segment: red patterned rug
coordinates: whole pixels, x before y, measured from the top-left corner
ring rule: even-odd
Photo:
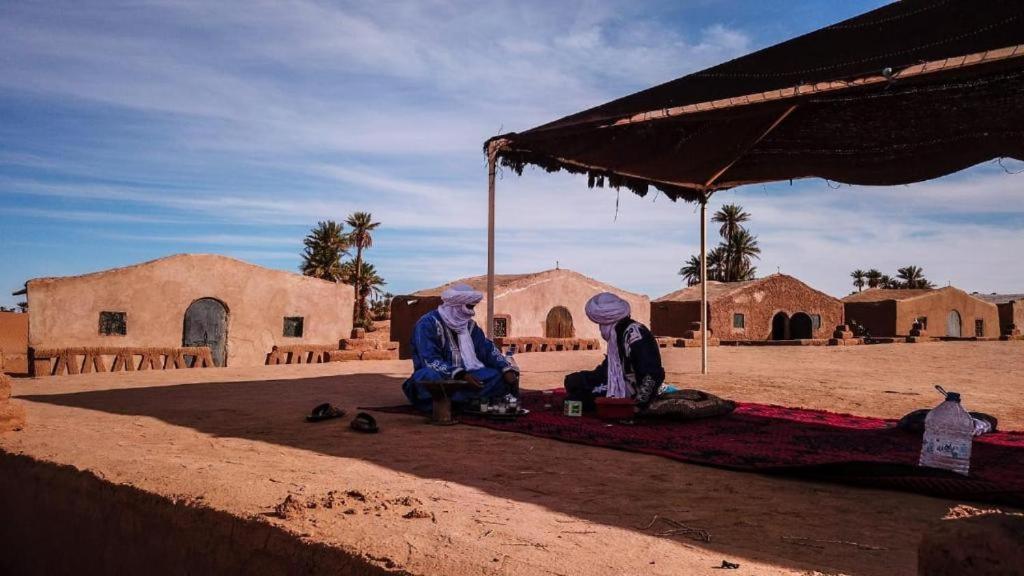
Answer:
[[[1024,506],[1024,432],[997,432],[974,440],[970,477],[916,466],[922,436],[897,429],[895,421],[812,410],[739,402],[735,411],[726,416],[683,422],[639,420],[636,424],[612,424],[590,417],[566,417],[560,411],[544,411],[541,392],[524,392],[520,403],[532,413],[511,421],[492,420],[465,415],[459,418],[465,424],[565,441],[661,456],[681,461],[732,469],[801,476],[806,478],[904,490],[948,498],[984,501]],[[421,415],[408,406],[367,408],[383,412]],[[563,400],[558,390],[553,404],[560,408]]]

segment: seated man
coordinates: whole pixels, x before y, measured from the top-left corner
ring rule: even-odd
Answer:
[[[585,308],[588,318],[599,325],[602,337],[607,343],[606,359],[594,370],[578,372],[567,375],[564,383],[568,399],[582,401],[584,411],[592,411],[596,408],[594,399],[598,397],[621,398],[631,398],[635,400],[638,411],[642,411],[656,396],[665,378],[658,345],[648,328],[630,317],[630,304],[613,294],[607,292],[596,295],[588,301]]]
[[[452,395],[452,402],[467,404],[482,398],[500,398],[510,393],[518,395],[519,374],[473,320],[474,308],[482,299],[481,293],[464,284],[447,288],[441,295],[442,303],[437,309],[424,315],[415,325],[412,340],[413,375],[403,383],[403,390],[413,405],[424,411],[430,411],[432,406],[430,393],[419,383],[427,381],[450,380],[462,380],[476,385],[477,391],[461,391]]]

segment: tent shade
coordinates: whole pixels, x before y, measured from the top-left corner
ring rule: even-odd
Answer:
[[[652,184],[671,199],[697,200],[707,191],[747,184],[815,176],[849,184],[887,185],[902,184],[935,178],[1000,156],[1024,159],[1024,4],[1018,0],[904,0],[763,50],[520,133],[505,134],[487,141],[496,148],[500,163],[520,173],[525,165],[589,174],[589,185],[624,186],[643,196]]]

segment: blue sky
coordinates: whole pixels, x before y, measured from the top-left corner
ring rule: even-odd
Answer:
[[[302,237],[317,222],[365,209],[384,223],[368,256],[398,294],[486,271],[486,175],[481,143],[495,133],[526,128],[723,61],[878,6],[879,1],[748,1],[374,2],[144,0],[129,2],[5,2],[0,8],[0,305],[14,304],[10,293],[32,277],[83,273],[183,252],[222,253],[274,268],[297,270]],[[985,165],[935,181],[896,188],[838,187],[817,180],[741,188],[716,195],[714,203],[740,202],[754,215],[750,227],[762,243],[761,273],[784,271],[838,296],[849,291],[849,270],[874,266],[892,274],[899,265],[920,264],[933,281],[979,291],[1024,292],[1024,194],[1020,162]],[[678,287],[681,262],[698,248],[698,216],[694,205],[588,188],[583,177],[529,170],[521,178],[506,172],[498,184],[498,270],[510,273],[561,266],[655,297]]]

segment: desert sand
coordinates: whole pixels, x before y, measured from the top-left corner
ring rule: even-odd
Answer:
[[[435,428],[416,417],[376,414],[383,432],[364,436],[347,429],[348,419],[311,425],[301,419],[317,402],[330,401],[354,413],[355,407],[402,403],[399,386],[412,365],[406,360],[76,376],[14,381],[14,398],[28,409],[28,429],[0,436],[1,451],[88,471],[110,485],[128,485],[181,506],[198,507],[276,526],[304,545],[322,545],[356,558],[348,572],[398,571],[415,574],[561,574],[565,575],[792,574],[914,575],[920,533],[962,502],[908,494],[794,480],[689,465],[657,457],[595,448],[466,426]],[[713,348],[710,377],[699,377],[699,349],[664,350],[670,381],[736,399],[888,417],[939,403],[934,383],[962,393],[966,407],[996,414],[1004,429],[1024,429],[1024,342],[953,342],[847,347]],[[595,366],[602,356],[597,351],[521,354],[524,388],[558,387],[565,372]],[[665,527],[646,528],[656,514],[709,532],[711,542],[699,542],[682,535],[658,535]],[[741,565],[735,572],[716,569],[724,560]]]

